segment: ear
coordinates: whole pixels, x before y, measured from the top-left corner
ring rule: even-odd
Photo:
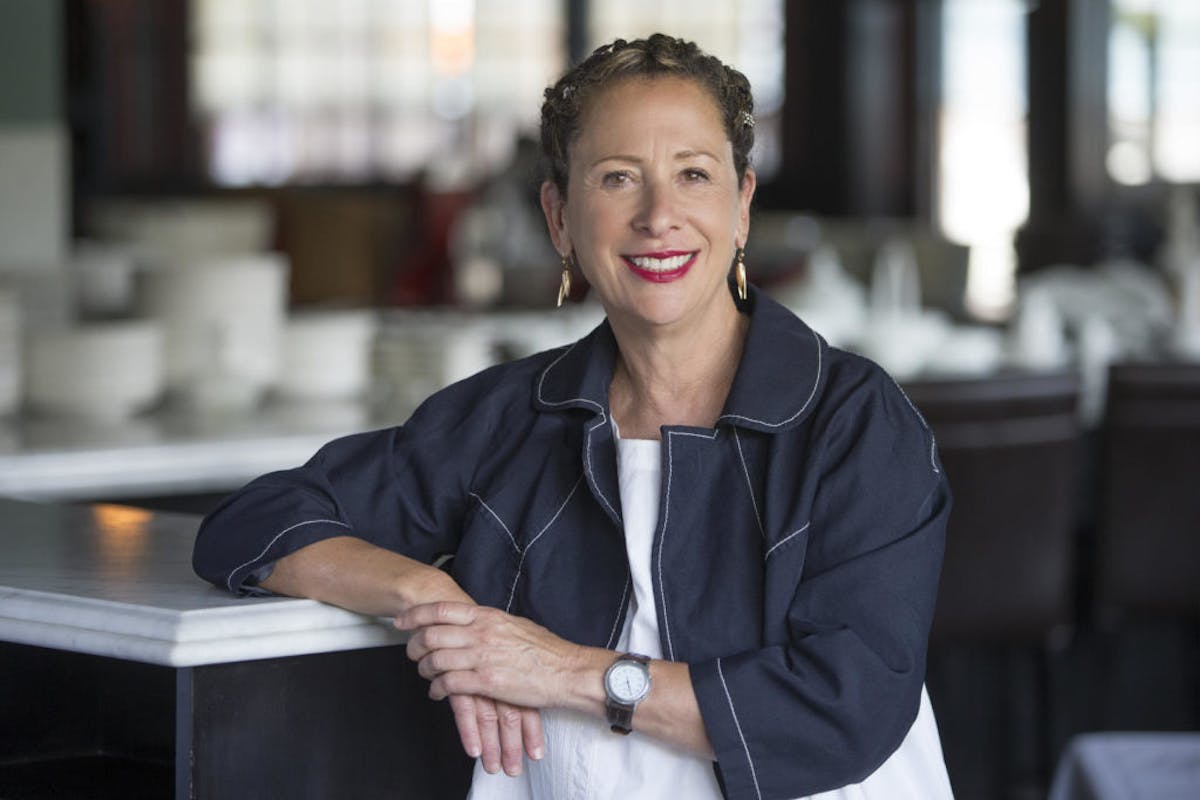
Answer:
[[[557,186],[553,181],[547,180],[542,183],[540,193],[541,205],[547,222],[549,233],[556,251],[564,258],[570,255],[572,248],[570,237],[565,218],[565,210],[566,200]]]
[[[740,247],[744,247],[748,239],[750,223],[750,206],[756,187],[756,175],[753,169],[747,168],[739,190],[739,208],[737,228],[735,239]]]

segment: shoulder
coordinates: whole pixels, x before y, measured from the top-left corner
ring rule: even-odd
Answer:
[[[534,417],[533,396],[536,380],[552,362],[572,346],[568,344],[520,359],[492,366],[437,391],[419,405],[403,427],[426,436],[438,436],[450,434],[462,427],[508,429],[522,426],[522,421]]]
[[[825,345],[826,370],[813,413],[813,425],[830,455],[854,451],[862,458],[874,458],[894,468],[898,461],[931,479],[937,479],[941,472],[934,435],[919,410],[892,376],[876,363],[862,356]]]

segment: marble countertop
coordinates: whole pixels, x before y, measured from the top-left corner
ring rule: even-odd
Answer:
[[[363,403],[273,404],[252,413],[196,415],[168,409],[121,421],[41,418],[31,417],[0,422],[0,496],[62,501],[230,491],[262,473],[303,464],[321,445],[338,436],[398,422],[373,415]]]
[[[359,615],[314,601],[283,598],[237,598],[204,582],[191,569],[191,549],[200,518],[188,515],[155,513],[118,505],[69,506],[0,499],[0,640],[179,667],[371,647],[402,642],[405,638],[385,620]]]

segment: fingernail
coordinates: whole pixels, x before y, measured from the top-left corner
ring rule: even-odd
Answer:
[[[478,747],[472,747],[467,749],[467,754],[472,758],[478,758],[481,754],[481,749]]]
[[[544,756],[544,748],[540,746],[534,748],[532,756],[533,760],[541,760]]]
[[[510,768],[505,769],[506,773],[511,777],[515,777],[520,775],[521,770],[519,764]]]

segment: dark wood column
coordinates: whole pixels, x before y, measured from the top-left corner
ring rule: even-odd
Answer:
[[[1025,271],[1056,263],[1090,264],[1112,249],[1109,206],[1110,186],[1104,162],[1107,145],[1107,37],[1109,21],[1109,0],[1041,0],[1027,16],[1028,68],[1027,72],[1030,217],[1016,239],[1020,270]]]
[[[783,114],[783,157],[779,176],[763,196],[765,205],[803,209],[829,216],[929,217],[933,143],[932,110],[936,102],[937,42],[936,37],[937,3],[916,3],[905,0],[850,0],[833,4],[822,0],[797,0],[786,4],[786,96]]]

